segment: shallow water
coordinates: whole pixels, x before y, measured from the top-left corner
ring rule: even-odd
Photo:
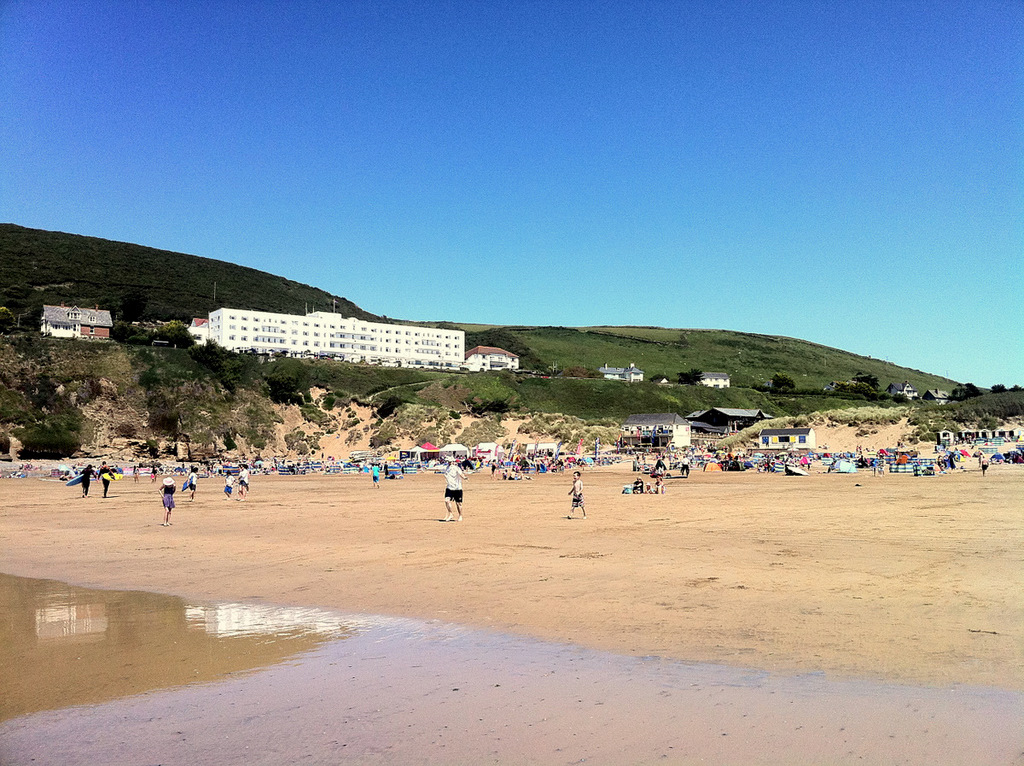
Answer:
[[[818,675],[784,677],[751,670],[626,657],[431,622],[243,605],[203,605],[151,594],[90,591],[49,582],[0,577],[3,613],[1,701],[7,721],[0,725],[0,763],[132,764],[447,763],[682,763],[809,764],[815,763],[1024,764],[1024,694],[979,688],[923,688],[860,682],[835,682]]]

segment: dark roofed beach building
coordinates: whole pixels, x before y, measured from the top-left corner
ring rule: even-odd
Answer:
[[[715,430],[724,429],[726,433],[734,433],[753,425],[758,422],[772,417],[759,409],[715,408],[691,413],[686,418],[695,429],[699,426],[712,426]]]
[[[656,413],[654,414],[635,414],[628,417],[620,429],[622,447],[646,449],[683,448],[691,445],[691,427],[689,422],[676,413]]]

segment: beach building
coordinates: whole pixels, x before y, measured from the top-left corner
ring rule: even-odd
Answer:
[[[316,312],[300,315],[227,308],[221,308],[209,314],[208,337],[229,350],[295,356],[310,356],[391,366],[427,367],[459,370],[465,363],[464,331],[374,322],[353,318],[330,312]]]
[[[778,429],[764,429],[759,432],[759,447],[766,450],[814,449],[816,445],[815,431],[811,428],[782,428]]]
[[[685,417],[691,424],[691,428],[696,428],[698,423],[702,426],[711,426],[717,429],[725,428],[728,433],[734,433],[749,427],[762,420],[770,419],[772,416],[759,409],[713,408],[691,413]]]
[[[943,391],[936,389],[930,389],[921,397],[923,401],[928,401],[940,405],[946,404],[951,400],[948,392]]]
[[[204,344],[208,342],[209,338],[209,318],[193,318],[191,323],[188,328],[189,333],[194,339],[197,344]]]
[[[466,352],[465,365],[469,370],[475,372],[493,370],[519,370],[519,356],[498,347],[482,346],[477,346]]]
[[[106,310],[102,310],[97,306],[93,309],[85,309],[75,306],[67,307],[62,304],[59,306],[43,305],[40,330],[41,334],[54,337],[73,338],[108,339],[113,323],[110,312]]]
[[[605,379],[614,380],[621,380],[627,382],[641,382],[644,378],[644,372],[638,368],[631,362],[627,368],[610,367],[607,362],[605,366],[598,368],[598,372],[602,374]]]
[[[701,376],[700,384],[707,387],[721,389],[730,387],[730,377],[728,374],[719,372],[703,372]]]
[[[907,381],[900,384],[895,383],[891,383],[886,390],[889,394],[894,396],[900,394],[904,395],[908,399],[914,399],[918,398],[919,394],[916,388]]]
[[[691,446],[691,426],[689,422],[676,413],[656,413],[652,414],[638,414],[630,415],[620,428],[621,436],[621,443],[623,447],[659,449],[668,448],[682,448]]]

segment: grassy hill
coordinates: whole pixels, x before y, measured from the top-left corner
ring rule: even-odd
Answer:
[[[324,310],[337,300],[337,310],[347,316],[380,321],[380,317],[369,313],[347,300],[316,288],[254,269],[207,258],[85,236],[25,228],[12,224],[0,224],[0,304],[19,314],[26,314],[21,323],[38,325],[37,318],[43,304],[96,305],[113,311],[115,319],[131,321],[139,319],[188,321],[223,306],[300,314],[306,308]]]
[[[662,374],[675,382],[677,373],[695,368],[730,374],[732,386],[749,388],[762,385],[779,372],[791,376],[799,390],[819,391],[832,380],[844,381],[861,372],[877,376],[883,388],[890,383],[908,380],[921,392],[934,388],[949,391],[957,384],[949,379],[887,362],[792,338],[719,330],[686,330],[645,327],[497,327],[478,325],[460,325],[467,333],[467,347],[488,340],[506,340],[512,348],[507,349],[523,356],[522,348],[530,350],[528,360],[544,369],[556,364],[560,370],[579,365],[592,371],[605,364],[622,367],[632,362],[645,371],[646,379]]]
[[[154,319],[190,319],[222,306],[292,313],[329,307],[335,300],[339,313],[370,320],[387,320],[322,290],[257,270],[207,258],[90,237],[31,229],[0,223],[0,304],[23,316],[22,325],[34,327],[43,303],[97,305],[112,310],[117,320]],[[674,381],[678,372],[696,369],[729,373],[735,388],[759,386],[779,372],[791,376],[801,392],[818,392],[831,380],[846,380],[859,372],[877,376],[882,386],[907,379],[922,392],[932,387],[952,391],[953,380],[797,339],[720,330],[684,330],[649,327],[555,327],[466,325],[453,325],[467,331],[467,349],[477,344],[497,345],[519,354],[523,368],[542,370],[579,366],[593,371],[602,365],[624,366],[633,361],[651,378],[661,373]],[[690,402],[700,399],[699,392],[675,392],[676,398]],[[752,400],[750,392],[725,396],[722,403],[732,403],[729,397]],[[810,406],[806,398],[798,408]],[[598,388],[592,394],[601,400]]]

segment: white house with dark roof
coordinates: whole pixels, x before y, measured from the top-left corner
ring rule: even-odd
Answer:
[[[817,446],[815,433],[812,428],[781,428],[777,429],[762,429],[759,434],[758,442],[761,449],[768,450],[813,449]]]
[[[891,383],[886,390],[892,396],[903,394],[907,399],[917,399],[919,395],[918,390],[907,381],[900,384],[895,383]]]
[[[730,377],[728,374],[719,372],[703,372],[701,376],[700,384],[707,387],[721,389],[730,387]]]
[[[514,370],[519,369],[519,356],[513,353],[497,347],[483,346],[477,346],[466,352],[465,365],[469,370],[475,372],[491,370]]]
[[[638,368],[631,362],[627,368],[610,367],[607,363],[604,367],[598,368],[598,372],[602,374],[605,379],[614,380],[621,380],[627,382],[641,382],[644,378],[644,371]]]
[[[110,312],[106,310],[100,310],[98,306],[93,309],[85,309],[75,306],[69,307],[44,305],[40,331],[44,335],[67,338],[109,338],[113,324]]]
[[[625,447],[658,448],[680,448],[689,447],[691,443],[691,427],[689,422],[676,413],[655,413],[653,414],[635,414],[629,416],[620,428],[622,444]]]
[[[936,389],[932,389],[926,391],[921,400],[932,402],[939,405],[947,404],[950,400],[950,396],[948,392]]]

